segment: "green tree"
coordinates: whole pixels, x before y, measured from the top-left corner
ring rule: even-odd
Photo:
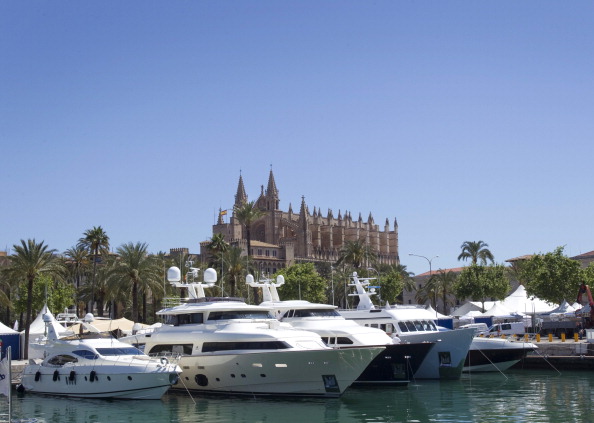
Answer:
[[[359,269],[363,265],[372,265],[375,263],[377,256],[376,252],[362,239],[359,239],[355,241],[346,241],[343,245],[340,251],[338,260],[335,265],[339,265],[343,263],[352,265],[355,269]]]
[[[458,257],[458,261],[470,259],[472,264],[479,264],[486,265],[488,261],[494,264],[494,258],[492,253],[488,248],[488,244],[482,241],[465,241],[461,246],[462,251]]]
[[[244,226],[246,232],[247,250],[248,262],[251,257],[251,227],[254,222],[265,215],[265,211],[259,209],[254,201],[253,201],[234,206],[234,216],[240,224]],[[259,297],[258,288],[253,289],[255,303],[259,303]]]
[[[454,286],[457,279],[457,275],[453,271],[445,270],[439,270],[438,274],[433,274],[430,278],[427,284],[433,292],[436,297],[441,297],[443,304],[443,313],[447,315],[449,314],[449,310],[448,306],[452,303],[451,302],[448,297],[453,291]]]
[[[26,299],[27,297],[25,328],[24,359],[28,359],[28,345],[30,326],[32,318],[33,294],[34,280],[42,275],[47,275],[53,277],[59,277],[64,271],[64,266],[60,259],[54,254],[55,250],[50,250],[43,242],[37,243],[34,238],[26,241],[21,240],[21,245],[13,245],[14,254],[10,257],[11,263],[9,270],[11,280],[17,283],[25,282],[27,285]]]
[[[505,266],[496,264],[488,266],[482,266],[473,264],[463,269],[456,282],[454,283],[453,290],[458,298],[464,298],[482,302],[483,310],[484,308],[484,303],[490,298],[498,300],[502,300],[509,291],[510,287],[509,281],[506,275]]]
[[[88,250],[80,244],[69,249],[64,252],[64,262],[67,269],[67,280],[71,281],[72,285],[76,288],[77,301],[76,302],[76,314],[79,315],[80,311],[78,292],[81,286],[81,283],[89,273],[90,269],[90,263]]]
[[[63,280],[53,278],[43,273],[34,280],[32,306],[33,310],[41,310],[45,304],[49,309],[55,312],[60,312],[74,304],[76,291],[73,285]],[[23,284],[19,286],[18,298],[14,303],[16,313],[26,312],[27,302],[26,286]]]
[[[242,248],[232,245],[226,253],[223,253],[225,270],[224,280],[230,288],[230,294],[232,297],[236,296],[237,287],[247,273],[247,265],[245,257],[242,256]]]
[[[119,292],[124,295],[128,295],[132,300],[132,306],[131,319],[137,322],[140,322],[139,309],[139,297],[142,293],[151,291],[157,293],[162,291],[161,270],[159,263],[154,257],[147,254],[148,247],[146,243],[137,242],[124,244],[117,249],[118,258],[111,269],[108,276],[108,284],[112,290]]]
[[[414,281],[412,277],[414,274],[408,271],[405,265],[399,264],[397,265],[386,265],[380,266],[380,280],[377,282],[380,287],[380,296],[383,303],[385,301],[391,304],[400,303],[402,302],[402,295],[404,290],[412,291],[415,287]],[[369,276],[373,276],[371,273]]]
[[[93,312],[95,300],[95,292],[94,290],[97,264],[101,255],[109,253],[109,237],[100,225],[87,230],[83,233],[83,237],[79,239],[78,246],[80,246],[87,249],[92,256],[93,266],[93,270],[91,284],[91,293],[90,312]]]
[[[565,299],[573,300],[577,295],[584,273],[581,269],[579,262],[571,259],[563,255],[564,247],[559,247],[553,252],[534,255],[523,263],[521,269],[522,278],[525,282],[526,291],[530,295],[534,295],[546,301],[560,304]]]
[[[316,271],[313,263],[300,263],[281,270],[276,273],[273,278],[281,274],[285,277],[285,282],[278,290],[281,300],[301,299],[315,303],[325,303],[326,299],[326,290],[327,286],[326,282]]]

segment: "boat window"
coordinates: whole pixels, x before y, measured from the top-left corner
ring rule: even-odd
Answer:
[[[405,323],[409,331],[417,331],[417,330],[413,322],[409,321],[405,322]]]
[[[151,348],[148,355],[156,355],[177,354],[192,355],[193,344],[159,344],[161,345],[156,345]]]
[[[231,310],[229,311],[215,311],[211,312],[208,316],[208,321],[242,319],[275,319],[267,310]]]
[[[352,345],[353,343],[353,342],[350,338],[346,337],[337,337],[337,344],[346,345]]]
[[[97,350],[100,354],[104,356],[125,355],[145,355],[140,350],[134,347],[130,346],[131,347],[119,347],[101,348],[97,348]]]
[[[438,331],[438,329],[436,325],[433,321],[428,321],[428,324],[430,328],[429,330],[434,331]]]
[[[170,315],[165,315],[165,324],[167,324],[175,326],[191,324],[199,324],[203,323],[203,313],[188,313],[190,314]]]
[[[422,331],[425,330],[422,322],[420,321],[414,321],[414,324],[416,328],[418,331]]]
[[[408,332],[409,330],[405,322],[398,322],[398,325],[401,332]]]
[[[389,334],[393,333],[394,331],[393,325],[390,323],[389,323],[385,325],[385,327],[384,331]]]
[[[73,354],[86,359],[90,359],[93,360],[98,358],[98,355],[95,353],[89,350],[77,350],[72,352],[74,353]]]
[[[304,309],[300,310],[294,310],[294,317],[335,317],[341,315],[334,309]]]
[[[70,355],[65,354],[61,354],[53,357],[49,360],[48,359],[48,364],[58,366],[62,366],[67,363],[75,363],[79,360],[75,357]],[[77,351],[73,353],[77,353],[79,351]]]
[[[228,351],[231,350],[275,350],[291,348],[290,345],[282,341],[247,341],[245,342],[240,341],[236,342],[205,342],[202,348],[202,352]]]

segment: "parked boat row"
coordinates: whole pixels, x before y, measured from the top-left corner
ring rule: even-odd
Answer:
[[[117,339],[96,333],[59,337],[50,323],[42,360],[32,360],[25,368],[21,386],[24,391],[71,396],[122,398],[160,398],[169,388],[212,394],[337,397],[353,384],[406,385],[411,379],[458,379],[463,370],[490,371],[471,351],[499,350],[489,358],[494,370],[500,370],[513,360],[505,342],[484,344],[474,340],[474,329],[440,331],[431,318],[420,314],[418,309],[388,306],[376,309],[371,300],[374,291],[368,289],[370,278],[360,279],[354,272],[352,283],[360,302],[357,310],[338,310],[335,306],[298,301],[280,301],[277,289],[283,282],[282,278],[257,282],[248,274],[247,283],[262,290],[264,302],[258,306],[246,304],[241,298],[206,297],[205,288],[214,287],[218,277],[213,269],[206,269],[203,282],[182,283],[179,269],[173,267],[167,272],[171,285],[188,290],[189,299],[157,312],[164,320],[162,326],[140,330],[135,334]],[[500,365],[491,359],[501,356]]]

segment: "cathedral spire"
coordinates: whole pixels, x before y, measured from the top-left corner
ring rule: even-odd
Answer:
[[[244,184],[241,173],[240,172],[240,176],[236,195],[235,196],[235,204],[236,206],[240,206],[243,204],[247,203],[248,198],[245,189]]]
[[[267,188],[266,189],[265,194],[267,205],[267,209],[278,210],[280,206],[279,205],[279,193],[275,182],[273,173],[271,167],[270,171]]]
[[[278,197],[278,189],[277,189],[272,169],[270,169],[268,183],[266,191],[266,195],[276,198]]]

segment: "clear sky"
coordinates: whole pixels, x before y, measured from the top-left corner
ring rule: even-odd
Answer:
[[[152,253],[182,246],[198,253],[200,242],[210,238],[217,209],[232,207],[240,171],[250,200],[256,200],[272,166],[283,208],[298,209],[303,195],[309,207],[367,217],[371,211],[376,223],[399,221],[400,261],[416,274],[428,271],[428,262],[409,253],[433,258],[433,269],[459,266],[457,259],[462,242],[485,240],[498,263],[519,255],[551,251],[562,245],[569,256],[594,250],[592,166],[594,154],[594,4],[590,1],[218,1],[30,1],[0,1],[0,250],[9,250],[22,239],[33,238],[61,251],[74,246],[85,230],[101,224],[115,247],[127,242],[147,242]]]

